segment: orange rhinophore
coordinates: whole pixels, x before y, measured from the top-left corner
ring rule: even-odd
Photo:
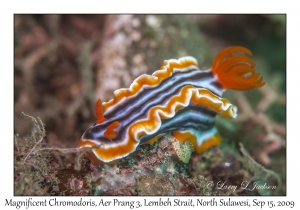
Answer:
[[[95,111],[97,119],[97,121],[96,119],[97,124],[101,123],[107,119],[103,116],[103,107],[102,102],[99,98],[98,100],[95,107]]]
[[[113,130],[118,126],[119,122],[117,121],[114,122],[109,125],[104,133],[104,136],[110,139],[115,138],[116,134],[117,133]]]

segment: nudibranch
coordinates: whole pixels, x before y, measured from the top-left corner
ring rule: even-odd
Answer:
[[[189,140],[197,153],[201,153],[210,147],[215,146],[220,144],[221,138],[214,124],[216,113],[225,117],[234,118],[237,116],[237,107],[233,105],[227,100],[221,97],[223,93],[226,89],[242,90],[249,90],[253,88],[264,86],[263,78],[253,70],[255,63],[246,55],[253,55],[247,48],[238,46],[226,48],[219,52],[215,57],[212,67],[207,70],[199,70],[196,59],[190,56],[164,61],[162,67],[151,75],[144,74],[135,79],[128,89],[119,89],[114,92],[114,98],[107,102],[102,103],[100,99],[97,101],[95,110],[97,118],[96,123],[85,131],[79,142],[78,147],[91,147],[91,151],[89,155],[92,161],[98,164],[109,163],[127,156],[135,151],[140,144],[156,142],[163,134],[171,133],[177,139],[182,142]]]

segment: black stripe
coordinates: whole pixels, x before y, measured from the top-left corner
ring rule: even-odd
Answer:
[[[155,137],[159,134],[164,133],[169,133],[173,131],[179,131],[179,130],[183,131],[187,129],[192,129],[200,131],[205,132],[209,130],[213,127],[214,127],[214,122],[216,113],[210,110],[209,111],[206,107],[196,106],[190,106],[183,109],[179,110],[173,118],[167,119],[162,120],[162,124],[159,130],[153,134],[145,136],[144,136],[140,139],[141,143],[145,143]],[[210,121],[204,121],[199,117],[203,117],[203,116],[207,117]],[[186,116],[187,117],[182,117],[182,116]]]
[[[196,87],[201,87],[201,81],[209,78],[213,78],[212,72],[208,71],[207,72],[203,72],[198,69],[191,69],[191,70],[183,72],[182,71],[176,72],[170,77],[164,80],[156,87],[150,87],[141,91],[134,96],[130,98],[123,104],[117,105],[115,109],[111,113],[107,114],[103,113],[107,119],[110,119],[119,116],[125,115],[135,108],[138,103],[141,108],[146,105],[150,106],[150,102],[152,107],[160,103],[151,103],[153,99],[160,95],[165,95],[163,94],[170,92],[168,91],[175,87],[182,87],[186,85],[192,85]]]
[[[150,89],[145,89],[135,96],[119,106],[116,106],[116,110],[109,114],[104,116],[111,122],[118,121],[124,126],[136,120],[141,119],[144,114],[149,112],[150,109],[154,106],[163,105],[168,102],[171,97],[178,94],[183,86],[190,84],[196,87],[200,87],[201,81],[206,79],[212,77],[212,72],[202,72],[197,69],[193,70],[192,74],[187,74],[187,72],[175,72],[172,77],[163,81],[159,86]],[[189,75],[189,77],[186,76]]]
[[[144,136],[141,138],[141,142],[146,142],[158,135],[162,133],[166,133],[171,132],[177,130],[182,130],[192,128],[196,130],[206,131],[210,129],[214,126],[214,120],[217,113],[213,111],[204,106],[192,105],[182,109],[177,112],[173,118],[167,119],[163,119],[161,126],[158,131],[153,134]],[[123,141],[126,135],[126,132],[131,124],[127,124],[122,131],[117,134],[116,138],[112,141],[103,137],[97,140],[103,144],[117,144]],[[84,138],[89,139],[94,139],[93,132],[86,133]],[[209,121],[204,121],[201,117],[206,117]]]
[[[220,90],[224,89],[224,87],[217,81],[215,81],[211,83],[211,85],[216,87],[216,88]],[[219,95],[215,93],[216,95],[221,96]]]

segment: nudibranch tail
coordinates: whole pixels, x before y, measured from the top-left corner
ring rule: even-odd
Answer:
[[[226,89],[243,90],[248,90],[252,89],[256,87],[260,87],[264,85],[263,79],[259,73],[255,73],[254,68],[255,64],[250,58],[245,56],[245,54],[252,55],[251,51],[243,47],[237,46],[235,47],[229,47],[224,49],[217,54],[215,58],[211,69],[213,73],[217,75],[219,83]],[[241,54],[243,55],[234,55],[237,53]]]

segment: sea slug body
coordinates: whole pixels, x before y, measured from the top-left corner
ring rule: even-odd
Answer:
[[[173,59],[165,61],[160,70],[155,71],[152,75],[142,75],[135,79],[128,89],[119,89],[114,92],[114,99],[102,103],[100,99],[97,101],[95,109],[97,117],[96,123],[85,131],[79,142],[78,147],[94,147],[89,155],[92,161],[98,164],[109,163],[127,156],[136,150],[139,145],[145,143],[152,143],[158,140],[163,134],[170,133],[180,141],[184,141],[189,140],[194,147],[194,151],[201,153],[210,147],[220,144],[221,138],[217,130],[214,125],[215,115],[219,114],[225,117],[234,118],[237,116],[237,108],[227,100],[221,97],[223,93],[226,89],[242,90],[249,90],[253,88],[263,86],[262,78],[259,73],[255,73],[254,68],[254,62],[244,54],[252,55],[247,48],[239,47],[229,47],[224,49],[216,55],[212,67],[207,70],[199,70],[196,59],[189,56],[181,58],[177,60]]]

